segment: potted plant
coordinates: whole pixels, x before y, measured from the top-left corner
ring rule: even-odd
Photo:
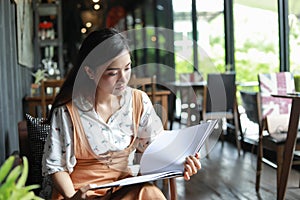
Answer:
[[[25,186],[26,181],[28,176],[28,161],[26,157],[22,157],[23,163],[14,167],[14,164],[16,157],[12,155],[7,159],[1,167],[0,170],[0,200],[14,200],[16,199],[21,200],[25,200],[29,199],[38,200],[43,199],[37,196],[36,196],[32,190],[37,188],[40,186],[36,185]]]
[[[34,81],[31,85],[31,95],[35,95],[41,84],[41,81],[45,79],[47,76],[46,70],[44,69],[39,69],[34,73],[32,73],[33,78],[34,76]]]

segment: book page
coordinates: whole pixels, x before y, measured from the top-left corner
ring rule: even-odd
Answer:
[[[204,123],[190,127],[178,130],[166,131],[153,141],[147,148],[143,154],[141,160],[140,167],[140,171],[142,175],[133,177],[126,178],[121,180],[106,184],[102,185],[98,185],[91,188],[92,189],[100,189],[105,188],[122,186],[152,181],[160,179],[172,178],[173,177],[183,176],[184,168],[183,164],[187,156],[193,155],[201,149],[207,139],[211,134],[214,130],[216,123],[217,125],[218,120],[212,120],[212,121]]]
[[[147,148],[143,154],[141,159],[140,168],[140,174],[148,174],[167,171],[172,170],[180,171],[184,172],[184,166],[185,158],[190,155],[195,155],[196,152],[199,152],[204,143],[205,139],[211,134],[218,120],[213,120],[210,122],[206,122],[201,124],[178,130],[166,131],[155,139]]]
[[[146,182],[154,181],[159,179],[163,179],[181,176],[183,176],[183,173],[180,171],[171,171],[167,172],[164,172],[146,175],[139,176],[126,178],[121,180],[110,183],[92,187],[91,190],[107,188],[113,187],[117,187],[122,186],[129,185]]]

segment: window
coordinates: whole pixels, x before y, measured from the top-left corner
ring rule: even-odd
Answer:
[[[290,29],[289,36],[290,56],[290,71],[295,74],[299,75],[300,73],[300,55],[299,57],[300,51],[300,21],[299,17],[300,13],[300,1],[298,0],[289,0],[289,25]]]
[[[179,74],[184,73],[193,72],[193,43],[192,38],[188,36],[192,31],[192,15],[191,11],[192,7],[192,0],[181,1],[183,0],[173,0],[173,6],[174,26],[173,24],[174,30],[174,45],[175,53],[174,51],[175,63],[175,79],[179,81]]]
[[[223,72],[225,69],[225,53],[224,22],[224,0],[196,0],[197,16],[197,22],[198,42],[197,40],[198,48],[198,69],[204,76],[206,79],[207,73],[218,72]]]
[[[250,1],[246,0],[234,0],[234,23],[235,45],[235,63],[236,77],[237,81],[245,82],[246,81],[257,81],[257,74],[264,72],[279,72],[279,48],[278,17],[277,0],[271,0],[267,1],[255,0]]]

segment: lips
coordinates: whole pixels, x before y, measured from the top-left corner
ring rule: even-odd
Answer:
[[[118,86],[114,89],[119,90],[124,90],[125,89],[125,85],[120,85],[122,86]]]

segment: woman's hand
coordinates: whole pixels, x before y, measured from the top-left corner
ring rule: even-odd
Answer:
[[[186,180],[190,180],[190,177],[198,172],[201,168],[201,164],[199,160],[200,158],[200,154],[198,153],[197,152],[195,156],[192,156],[186,157],[186,162],[184,164],[184,179]]]
[[[87,185],[81,188],[70,198],[67,199],[71,200],[78,200],[87,199],[87,192],[91,187],[91,185]]]

